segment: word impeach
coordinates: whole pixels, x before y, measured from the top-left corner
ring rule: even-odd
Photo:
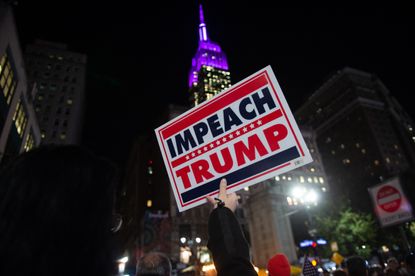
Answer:
[[[234,127],[238,127],[247,121],[253,120],[265,112],[267,107],[269,111],[275,109],[276,105],[271,96],[267,87],[262,90],[262,98],[259,92],[243,99],[238,103],[236,112],[230,107],[227,108],[186,130],[167,140],[172,158],[176,156],[176,149],[179,154],[195,148],[199,145],[204,144],[205,136],[212,142],[196,152],[185,156],[186,161],[187,160],[218,145],[228,142],[228,146],[201,159],[191,162],[187,165],[176,171],[176,176],[181,178],[184,188],[191,187],[191,177],[198,184],[206,180],[216,177],[211,171],[222,174],[229,172],[234,166],[243,166],[246,162],[254,160],[257,152],[261,156],[265,155],[280,148],[279,141],[283,139],[287,136],[287,128],[282,124],[275,124],[263,130],[266,142],[261,140],[260,136],[255,133],[250,134],[246,141],[240,140],[234,143],[229,143],[233,139],[255,128],[255,124],[244,127],[240,130],[214,142],[213,143],[212,139],[230,130]],[[265,118],[266,120],[275,119],[283,115],[279,109]],[[260,119],[256,124],[264,124]],[[173,167],[181,162],[174,162]],[[269,149],[263,144],[267,143]],[[237,164],[234,164],[234,158]]]
[[[202,204],[205,200],[206,195],[213,195],[217,192],[220,179],[225,177],[230,185],[231,191],[235,191],[312,161],[311,157],[277,83],[270,67],[237,84],[210,100],[190,110],[181,116],[155,130],[178,205],[180,211]]]

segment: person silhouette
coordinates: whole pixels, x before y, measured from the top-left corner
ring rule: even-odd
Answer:
[[[98,157],[88,150],[77,146],[55,146],[51,145],[41,147],[22,154],[3,168],[0,173],[0,275],[41,275],[45,276],[54,275],[111,275],[115,269],[113,253],[112,235],[115,194],[117,170],[115,166],[107,160]]]

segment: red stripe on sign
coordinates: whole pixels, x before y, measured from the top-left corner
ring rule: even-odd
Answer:
[[[279,109],[267,115],[266,115],[261,118],[247,124],[235,130],[224,135],[219,138],[208,143],[198,148],[193,151],[187,153],[186,155],[182,156],[171,162],[172,167],[175,167],[179,165],[192,160],[193,159],[229,142],[246,134],[272,121],[277,119],[283,115],[280,109]]]
[[[237,182],[227,186],[227,190],[228,189],[238,186],[256,178],[257,178],[271,172],[281,169],[290,165],[291,165],[291,162],[289,162],[284,164],[266,171],[262,173],[243,180],[239,182]],[[188,202],[184,204],[181,202],[182,207],[187,206],[198,201],[206,199],[207,196],[211,196],[219,194],[217,193],[219,192],[214,192],[207,195],[194,200]]]
[[[228,90],[217,96],[212,99],[198,109],[191,112],[184,117],[176,121],[162,129],[160,131],[164,140],[201,120],[205,118],[209,115],[214,113],[226,106],[227,106],[241,98],[259,89],[267,84],[267,79],[262,71],[257,77]]]
[[[305,155],[303,150],[293,129],[289,119],[287,116],[287,115],[275,89],[272,82],[269,77],[268,72],[265,72],[267,79],[271,86],[275,94],[278,101],[280,107],[282,111],[283,112],[287,122],[294,137],[297,145],[300,150],[302,156],[304,156]]]

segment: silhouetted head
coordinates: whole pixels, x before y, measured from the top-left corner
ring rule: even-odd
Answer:
[[[365,261],[362,257],[358,256],[352,256],[348,258],[347,257],[346,264],[347,275],[352,276],[362,276],[367,275],[367,265]]]
[[[341,270],[336,270],[332,272],[332,275],[335,276],[347,276],[347,273],[345,271]]]
[[[405,266],[408,272],[410,272],[414,273],[415,271],[415,255],[414,253],[410,253],[405,256],[405,261],[404,259]]]
[[[0,275],[108,275],[112,265],[111,248],[111,227],[115,193],[115,167],[109,162],[99,158],[85,149],[75,146],[46,146],[31,151],[21,155],[0,171]]]
[[[148,276],[152,275],[163,276],[170,276],[172,268],[171,263],[168,257],[161,253],[157,252],[150,252],[145,255],[138,260],[137,265],[137,269],[136,276]]]

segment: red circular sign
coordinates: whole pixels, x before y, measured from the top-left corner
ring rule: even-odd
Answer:
[[[377,195],[377,203],[384,211],[389,212],[393,212],[397,211],[400,207],[401,203],[402,200],[401,195],[398,190],[394,187],[390,186],[385,186],[378,190]]]

